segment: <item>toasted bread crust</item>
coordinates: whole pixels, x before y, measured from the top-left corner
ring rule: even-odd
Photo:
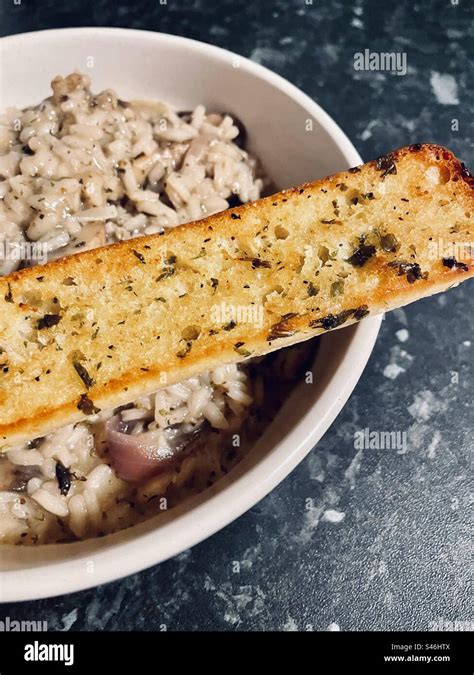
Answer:
[[[235,362],[280,348],[441,291],[474,275],[472,214],[474,178],[449,150],[433,145],[417,145],[403,148],[362,166],[266,198],[166,232],[80,253],[39,267],[25,269],[0,280],[0,437],[5,445],[21,442],[87,417],[97,409],[109,409],[223,363]]]

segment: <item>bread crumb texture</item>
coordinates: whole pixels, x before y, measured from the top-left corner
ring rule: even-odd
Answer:
[[[451,287],[473,275],[473,177],[449,150],[434,145],[414,145],[395,151],[369,163],[166,232],[80,253],[39,267],[30,267],[0,280],[0,437],[4,446],[43,435],[60,426],[87,417],[221,364],[253,357],[357,321]]]

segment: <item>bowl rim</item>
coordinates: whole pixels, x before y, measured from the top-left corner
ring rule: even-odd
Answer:
[[[30,40],[48,38],[52,39],[66,33],[73,38],[88,35],[93,38],[93,33],[120,37],[133,36],[139,39],[152,41],[157,40],[170,44],[179,42],[191,50],[205,52],[231,65],[236,57],[249,73],[261,78],[273,85],[298,102],[306,109],[314,111],[316,119],[324,126],[325,130],[336,144],[352,166],[362,163],[361,157],[347,136],[327,112],[304,92],[284,78],[268,68],[241,55],[211,44],[193,39],[172,34],[145,30],[116,27],[101,27],[89,26],[87,27],[73,27],[32,31],[0,37],[0,50],[4,47],[16,47],[21,49],[21,43]]]
[[[330,399],[321,418],[308,429],[306,424],[299,424],[271,450],[261,463],[253,467],[241,477],[195,507],[160,527],[102,550],[42,565],[0,572],[0,602],[28,601],[71,593],[108,583],[158,564],[194,546],[229,524],[251,508],[279,484],[309,452],[324,434],[342,409],[362,374],[375,343],[383,316],[377,316],[365,320],[353,327],[346,353],[336,369],[336,374],[344,373],[337,383],[331,381],[324,396]],[[0,50],[19,48],[36,40],[53,40],[67,34],[72,38],[109,36],[134,38],[158,43],[179,45],[194,53],[205,54],[230,65],[237,56],[243,71],[267,82],[295,101],[317,121],[342,153],[349,166],[360,164],[362,160],[353,145],[336,123],[315,101],[284,78],[263,66],[228,50],[189,38],[158,32],[133,29],[91,26],[76,28],[64,28],[26,32],[0,38]],[[264,464],[269,472],[255,480],[252,473],[261,470]],[[90,574],[85,567],[88,561],[94,561],[94,575]],[[285,445],[285,454],[276,461],[279,447]],[[159,552],[155,549],[157,532],[161,536]]]

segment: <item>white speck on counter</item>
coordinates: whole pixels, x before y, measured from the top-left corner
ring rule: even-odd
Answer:
[[[190,560],[192,556],[192,550],[190,549],[186,549],[186,550],[176,556],[176,560],[180,562],[185,562]]]
[[[458,39],[463,37],[463,33],[460,31],[456,29],[451,28],[447,28],[446,31],[446,36],[450,39]]]
[[[74,608],[73,610],[66,614],[62,616],[61,620],[63,624],[62,631],[69,631],[73,624],[77,621],[78,615],[78,609]]]
[[[246,569],[246,570],[251,569],[254,563],[258,558],[261,553],[261,546],[260,544],[246,549],[241,558],[240,562],[241,568]]]
[[[257,616],[265,609],[265,595],[259,586],[244,585],[234,588],[230,582],[225,582],[215,589],[215,597],[219,599],[224,605],[223,618],[225,622],[236,626],[240,624],[243,618],[252,618]]]
[[[437,301],[438,299],[438,304],[443,307],[446,305],[447,301],[445,295],[439,295]]]
[[[353,18],[351,21],[351,25],[354,27],[361,29],[365,26],[364,25],[363,22],[359,19],[357,18]]]
[[[337,63],[339,59],[340,53],[340,49],[337,45],[333,44],[325,44],[322,48],[324,52],[332,63]]]
[[[445,400],[437,399],[431,391],[427,390],[423,390],[416,395],[413,403],[407,408],[410,415],[417,420],[426,421],[435,413],[441,411],[446,410],[448,404]]]
[[[398,308],[393,311],[393,313],[395,317],[398,321],[406,326],[408,323],[406,312],[403,308]]]
[[[358,473],[360,469],[362,458],[363,449],[360,449],[356,454],[347,468],[344,474],[345,478],[349,481],[351,489],[354,489],[355,485],[355,480]]]
[[[346,514],[344,512],[340,512],[332,509],[328,509],[323,513],[322,520],[328,522],[334,523],[338,523],[344,520]]]
[[[458,105],[459,103],[457,84],[453,76],[448,74],[441,74],[435,71],[432,71],[430,79],[430,83],[437,101],[443,105]]]
[[[341,630],[338,624],[334,622],[333,622],[331,623],[330,623],[327,629],[327,631],[332,632],[336,632]]]
[[[108,602],[106,607],[104,606],[101,595],[95,594],[92,599],[85,607],[85,623],[90,623],[97,627],[96,630],[103,630],[109,621],[120,612],[124,611],[122,605],[127,590],[127,586],[123,584],[119,586],[112,600]]]
[[[412,132],[414,132],[416,127],[416,123],[415,120],[411,120],[407,119],[407,120],[402,121],[403,126],[409,131]]]
[[[324,482],[326,475],[321,455],[315,452],[310,455],[307,465],[308,467],[309,476],[311,480],[315,480],[321,483]]]
[[[372,128],[377,125],[379,124],[378,120],[371,120],[367,126],[362,132],[359,137],[364,141],[368,139],[372,136]]]
[[[409,338],[409,334],[408,330],[404,329],[401,329],[396,332],[396,336],[400,342],[406,342],[408,339]]]
[[[209,591],[215,590],[215,585],[211,578],[208,576],[206,576],[204,580],[204,585],[203,583],[204,590]]]
[[[427,450],[427,456],[428,458],[433,459],[436,455],[436,449],[439,444],[441,440],[441,436],[440,431],[436,430],[433,436],[433,438]]]
[[[301,544],[305,544],[309,542],[318,526],[322,513],[322,508],[311,504],[305,511],[304,518],[304,522],[302,527],[295,537],[295,541]]]
[[[383,375],[388,378],[394,380],[402,373],[407,371],[402,367],[394,363],[390,364],[389,364],[384,368]]]
[[[267,47],[257,47],[250,53],[250,59],[255,62],[261,64],[277,66],[281,66],[285,65],[286,61],[285,55],[281,53],[281,51]]]
[[[470,347],[471,345],[471,341],[469,340],[463,341],[463,346]]]
[[[293,618],[288,615],[288,618],[286,622],[282,627],[282,631],[289,632],[294,632],[298,631],[298,626],[296,622]]]

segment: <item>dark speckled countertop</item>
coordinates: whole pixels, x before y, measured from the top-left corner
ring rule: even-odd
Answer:
[[[50,629],[109,630],[197,629],[240,630],[430,630],[443,621],[470,621],[468,549],[468,457],[473,435],[473,286],[471,281],[443,296],[428,299],[387,316],[368,366],[346,407],[314,451],[298,467],[278,488],[244,516],[200,545],[157,567],[106,586],[49,600],[1,606],[2,618],[47,620]],[[356,0],[351,2],[308,0],[170,0],[164,5],[157,0],[70,0],[66,2],[22,0],[21,5],[2,0],[1,35],[47,28],[90,25],[142,28],[183,35],[231,49],[275,70],[308,93],[340,124],[365,159],[410,142],[431,141],[447,145],[472,168],[474,161],[472,138],[472,72],[473,16],[467,0],[398,1]],[[359,72],[353,68],[353,54],[367,49],[373,52],[398,52],[407,54],[407,72],[403,77],[383,72]],[[402,450],[359,450],[354,447],[354,432],[362,429],[406,431],[407,444]],[[234,561],[240,562],[240,573],[234,573]]]

